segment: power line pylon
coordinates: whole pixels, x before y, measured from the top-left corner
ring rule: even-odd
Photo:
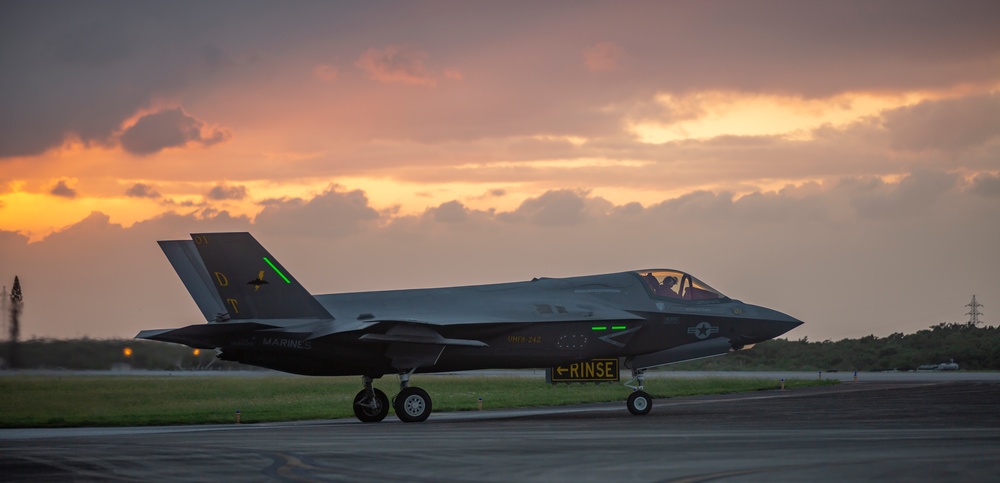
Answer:
[[[983,323],[978,317],[983,314],[977,310],[984,305],[978,303],[976,299],[976,295],[972,295],[972,300],[970,304],[966,304],[966,306],[971,308],[970,312],[966,314],[970,316],[969,320],[968,325],[976,327]]]

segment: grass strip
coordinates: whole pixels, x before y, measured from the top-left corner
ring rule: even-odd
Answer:
[[[7,376],[0,378],[0,427],[59,427],[168,425],[233,423],[238,409],[242,423],[249,423],[353,417],[352,401],[361,388],[360,377],[318,377],[264,376],[258,377],[138,376]],[[514,377],[416,376],[413,383],[431,393],[435,412],[475,410],[480,396],[486,409],[568,405],[597,402],[623,401],[631,390],[619,384],[548,384],[538,379]],[[644,389],[657,398],[779,389],[780,381],[735,378],[669,379],[649,378]],[[396,377],[384,377],[374,384],[391,397],[399,391]],[[784,386],[790,388],[837,383],[833,381],[788,380]]]

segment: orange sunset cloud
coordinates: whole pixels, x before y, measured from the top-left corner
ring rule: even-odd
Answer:
[[[28,298],[63,301],[26,306],[27,335],[130,337],[142,326],[135,314],[156,318],[164,327],[198,318],[154,242],[203,230],[252,230],[313,291],[346,291],[493,282],[664,266],[691,271],[729,295],[783,308],[805,322],[791,337],[834,338],[915,330],[960,317],[969,294],[1000,301],[1000,257],[1000,67],[1000,9],[995,2],[817,3],[790,2],[714,4],[671,2],[633,5],[510,5],[499,17],[495,8],[475,3],[448,4],[448,15],[405,2],[390,4],[404,14],[385,16],[386,5],[302,4],[290,11],[277,4],[247,10],[225,1],[194,13],[172,4],[9,3],[0,7],[5,28],[0,123],[0,285],[19,275]],[[940,289],[934,301],[917,297],[930,273]],[[67,274],[86,273],[93,286],[67,282]],[[103,293],[112,293],[121,302],[93,306]]]

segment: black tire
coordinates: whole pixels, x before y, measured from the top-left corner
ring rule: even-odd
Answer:
[[[355,416],[362,422],[368,423],[371,422],[380,422],[387,416],[389,409],[389,403],[388,398],[384,392],[374,387],[374,402],[364,401],[367,397],[367,393],[364,389],[355,396],[353,407]]]
[[[652,408],[652,400],[651,396],[643,391],[635,391],[628,396],[627,401],[627,407],[630,413],[637,416],[648,414]]]
[[[393,402],[394,409],[399,419],[404,422],[421,422],[426,420],[430,415],[432,408],[431,399],[427,392],[422,389],[415,387],[403,388],[395,398]]]

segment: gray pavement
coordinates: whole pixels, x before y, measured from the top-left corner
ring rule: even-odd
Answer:
[[[384,423],[366,424],[345,420],[252,425],[151,428],[94,428],[0,431],[0,479],[14,481],[71,479],[137,481],[163,480],[314,481],[399,480],[422,481],[848,481],[995,481],[1000,468],[1000,383],[985,381],[910,381],[889,383],[865,381],[834,386],[743,394],[655,400],[653,412],[641,418],[628,415],[623,403],[520,410],[435,414],[425,423],[404,424],[390,416]]]

